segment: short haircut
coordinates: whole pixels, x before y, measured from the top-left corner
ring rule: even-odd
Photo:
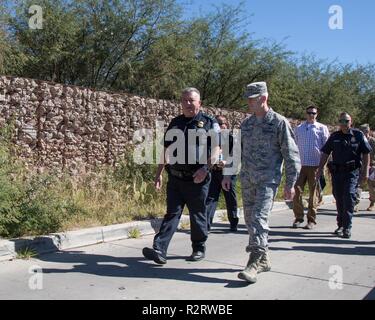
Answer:
[[[308,111],[312,109],[317,109],[315,110],[319,111],[318,107],[314,105],[309,105],[306,109],[306,111]]]
[[[344,112],[340,114],[340,118],[346,117],[350,117],[350,119],[352,119],[351,115],[346,112]]]
[[[199,95],[200,98],[201,96],[200,91],[197,89],[193,87],[190,87],[183,89],[182,94],[182,96],[186,94],[195,93]]]

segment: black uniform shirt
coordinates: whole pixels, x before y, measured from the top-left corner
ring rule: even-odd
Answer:
[[[172,120],[167,129],[164,139],[164,147],[167,148],[177,141],[177,137],[174,137],[172,141],[167,140],[166,137],[169,131],[178,129],[184,134],[185,152],[185,159],[184,163],[173,164],[173,168],[176,170],[185,171],[193,171],[202,167],[208,162],[203,159],[208,159],[211,155],[211,145],[219,146],[219,140],[220,126],[214,118],[200,111],[194,118],[187,118],[183,115],[178,116]],[[189,130],[192,130],[196,132],[201,132],[207,136],[207,140],[202,139],[203,145],[200,145],[199,138],[189,140]],[[194,163],[189,164],[189,155],[196,160]],[[199,159],[199,155],[203,155],[205,154],[208,156]],[[199,153],[199,147],[203,148],[204,152]],[[175,150],[173,156],[177,158],[177,150]],[[212,133],[207,135],[209,131]]]
[[[351,161],[355,160],[358,166],[362,165],[361,164],[361,158],[362,154],[369,154],[372,150],[372,149],[368,141],[362,132],[356,129],[350,129],[346,135],[341,131],[334,132],[330,137],[325,145],[321,150],[321,151],[329,156],[332,152],[333,162],[338,165],[343,165]]]

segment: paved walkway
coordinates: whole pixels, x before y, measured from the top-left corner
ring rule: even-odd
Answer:
[[[27,261],[18,260],[0,263],[0,299],[206,299],[210,300],[223,299],[366,299],[375,299],[375,215],[364,211],[357,214],[354,220],[353,238],[349,240],[340,239],[332,235],[335,225],[335,210],[333,204],[327,204],[319,211],[319,225],[312,231],[290,229],[292,214],[291,210],[274,213],[271,219],[270,247],[273,271],[260,275],[257,285],[248,285],[237,279],[237,273],[243,268],[248,258],[244,250],[248,239],[247,232],[243,223],[238,234],[226,233],[226,223],[216,225],[215,229],[210,235],[208,243],[207,260],[197,263],[186,262],[185,259],[190,253],[189,233],[181,231],[175,235],[170,248],[170,258],[166,266],[160,267],[142,258],[141,249],[152,244],[152,236],[140,239],[117,241],[74,250],[46,255]],[[43,269],[42,282],[37,281],[39,274],[33,276],[32,269],[38,266]],[[31,290],[29,284],[34,288],[41,284],[43,290]],[[367,200],[362,202],[361,209],[365,209],[368,204]]]

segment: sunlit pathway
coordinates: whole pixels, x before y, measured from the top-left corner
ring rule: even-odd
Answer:
[[[13,261],[0,263],[0,299],[226,299],[354,299],[375,298],[375,215],[362,211],[354,219],[353,239],[349,240],[340,239],[332,235],[335,225],[335,214],[334,205],[328,204],[320,210],[318,227],[313,231],[295,230],[288,228],[293,220],[291,211],[273,213],[271,220],[271,255],[273,270],[260,276],[257,284],[249,286],[237,279],[237,274],[243,267],[248,259],[245,249],[248,238],[245,226],[241,225],[240,231],[236,234],[226,233],[227,224],[217,224],[208,241],[207,259],[199,263],[186,262],[185,259],[190,253],[189,233],[181,232],[176,234],[170,248],[170,258],[166,266],[160,267],[142,258],[141,249],[152,242],[151,236],[140,239],[117,241],[54,254],[45,255],[29,261]],[[32,273],[32,267],[41,267],[43,271],[42,290],[33,290],[38,283]],[[367,207],[368,202],[364,201],[361,206],[362,210]]]

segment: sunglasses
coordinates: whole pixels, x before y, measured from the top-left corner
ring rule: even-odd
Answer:
[[[308,115],[317,115],[317,113],[315,112],[307,112]]]
[[[340,119],[339,122],[341,124],[347,124],[351,121],[350,120]]]
[[[218,121],[218,123],[220,126],[223,125],[227,125],[227,123],[225,122]]]

